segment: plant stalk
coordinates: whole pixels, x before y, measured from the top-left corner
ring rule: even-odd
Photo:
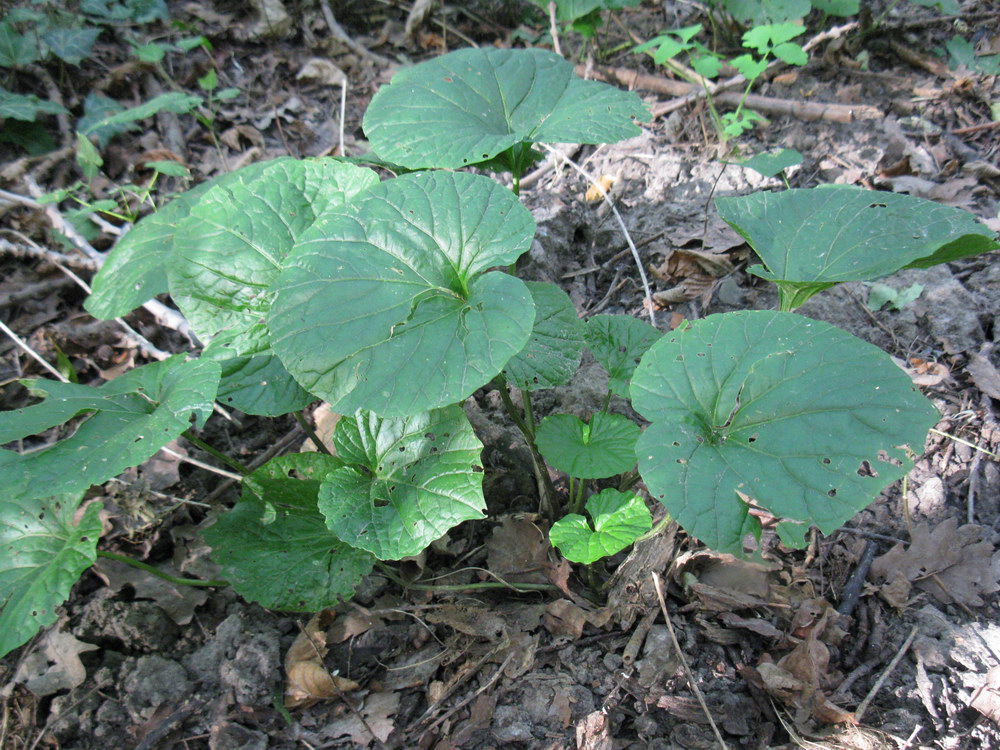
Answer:
[[[252,472],[245,465],[231,458],[193,434],[190,429],[181,434],[187,440],[200,449],[216,458],[242,475],[248,475]]]
[[[123,555],[98,549],[97,556],[117,561],[142,570],[171,583],[177,585],[184,585],[200,587],[224,587],[230,585],[226,580],[206,580],[181,578],[167,574],[148,564]]]
[[[309,423],[302,411],[300,410],[292,413],[297,422],[302,428],[306,434],[316,447],[317,451],[329,455],[333,455],[327,446],[323,443],[314,429]]]

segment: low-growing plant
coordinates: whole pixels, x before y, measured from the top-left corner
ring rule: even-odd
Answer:
[[[967,213],[905,196],[850,189],[819,188],[718,199],[719,210],[762,257],[752,272],[779,285],[782,310],[715,314],[666,334],[631,316],[598,315],[582,322],[567,295],[553,284],[519,280],[513,271],[535,236],[535,222],[513,192],[488,176],[443,170],[476,165],[511,170],[516,184],[538,141],[606,142],[634,136],[648,113],[637,95],[574,77],[570,64],[545,51],[482,49],[456,52],[402,71],[374,97],[363,124],[379,161],[419,170],[383,181],[373,170],[337,159],[281,159],[253,165],[196,186],[143,220],[119,242],[96,277],[86,307],[97,318],[122,316],[154,295],[168,292],[207,345],[196,359],[181,355],[140,367],[99,387],[26,380],[40,403],[0,415],[0,444],[27,439],[60,425],[76,425],[74,434],[25,452],[0,451],[6,493],[0,505],[0,653],[8,652],[55,619],[55,609],[98,553],[98,503],[80,504],[84,491],[147,459],[181,434],[203,447],[196,434],[218,402],[251,414],[277,417],[322,399],[341,415],[328,453],[281,456],[252,472],[226,458],[243,475],[241,499],[204,532],[225,577],[242,596],[272,608],[308,612],[344,600],[372,567],[418,553],[457,524],[484,516],[481,445],[461,405],[479,388],[495,387],[534,455],[540,488],[553,468],[567,474],[569,492],[546,510],[554,541],[568,558],[589,564],[621,550],[651,527],[649,512],[634,487],[640,480],[681,526],[713,548],[738,553],[769,517],[786,544],[801,545],[810,525],[831,533],[906,471],[938,414],[883,351],[827,324],[787,312],[809,296],[839,281],[880,277],[904,267],[922,267],[998,247],[990,232]],[[536,420],[531,393],[569,383],[586,347],[609,373],[609,397],[588,419],[557,414]],[[630,400],[646,428],[611,410],[613,394]]]

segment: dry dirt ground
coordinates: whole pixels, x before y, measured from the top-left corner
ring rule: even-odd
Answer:
[[[965,748],[1000,747],[1000,627],[998,621],[1000,494],[998,403],[1000,396],[1000,264],[995,253],[925,271],[906,271],[883,281],[898,290],[921,284],[921,295],[900,310],[869,310],[865,285],[849,283],[814,297],[800,312],[845,328],[896,356],[943,415],[904,486],[894,485],[841,531],[794,552],[764,534],[765,566],[710,553],[674,527],[608,563],[607,606],[581,599],[581,573],[554,559],[538,520],[527,456],[489,389],[475,394],[466,407],[486,446],[488,520],[464,524],[404,568],[409,580],[450,585],[450,589],[403,588],[371,575],[352,601],[318,618],[267,611],[226,590],[177,587],[105,559],[79,581],[58,625],[0,661],[2,748],[210,748],[214,750],[367,747],[384,748]],[[95,195],[112,195],[115,185],[149,178],[135,167],[152,158],[180,159],[198,181],[261,158],[334,154],[341,139],[339,69],[348,76],[344,148],[350,156],[366,151],[360,119],[372,94],[400,61],[418,60],[458,46],[533,42],[548,24],[511,3],[440,4],[408,41],[403,32],[410,5],[396,2],[286,3],[289,19],[271,29],[241,3],[172,3],[171,18],[213,39],[213,54],[172,55],[161,69],[129,60],[127,37],[170,33],[168,26],[102,34],[94,58],[75,69],[21,71],[13,82],[27,92],[58,93],[73,112],[90,90],[133,104],[175,85],[191,91],[210,64],[241,96],[219,107],[213,134],[191,116],[161,115],[106,147]],[[817,45],[802,70],[777,69],[754,93],[789,106],[765,112],[770,122],[731,144],[746,156],[777,147],[796,148],[805,159],[787,174],[793,188],[835,183],[906,192],[968,209],[996,229],[1000,178],[999,82],[930,55],[956,33],[1000,52],[1000,19],[992,0],[964,0],[958,18],[905,1],[892,6],[873,30],[845,29]],[[750,250],[713,214],[712,197],[780,187],[782,181],[722,162],[703,99],[668,108],[633,140],[571,153],[590,173],[614,177],[612,194],[649,270],[662,329],[719,311],[776,306],[774,290],[746,273]],[[2,270],[2,320],[52,363],[61,351],[84,382],[95,383],[147,358],[115,323],[94,321],[82,311],[83,293],[30,243],[64,255],[85,279],[93,272],[52,229],[59,216],[5,201]],[[584,317],[601,311],[645,315],[643,290],[622,233],[602,203],[585,200],[586,180],[558,163],[529,180],[522,194],[540,226],[523,275],[561,283]],[[231,482],[162,456],[100,489],[107,511],[102,547],[204,579],[216,574],[196,531],[237,496]],[[705,20],[698,3],[648,3],[616,14],[589,49],[595,75],[621,68],[661,77],[649,60],[627,53],[633,38]],[[349,680],[322,701],[285,709],[285,657],[304,628],[325,635],[325,669]],[[205,438],[248,463],[274,450],[296,450],[304,437],[291,419],[270,422],[237,414],[237,422],[213,416]],[[5,144],[0,188],[24,196],[65,186],[80,177],[70,149],[31,159]],[[539,411],[587,412],[606,393],[606,374],[587,360],[573,383],[539,402]],[[13,342],[1,340],[4,409],[28,403],[16,377],[45,374]],[[128,317],[134,328],[163,350],[184,351],[184,338],[140,311]],[[513,581],[556,582],[563,588],[529,593],[475,589],[485,570]],[[802,103],[850,105],[848,121],[810,118]],[[654,108],[677,99],[647,80],[639,91]],[[566,32],[562,51],[587,65],[579,36]],[[66,123],[50,122],[57,141],[73,145]],[[115,234],[95,229],[93,244],[105,251]],[[669,623],[656,597],[654,574],[661,580]],[[325,10],[334,15],[348,41],[335,38]],[[886,5],[863,3],[877,20]]]

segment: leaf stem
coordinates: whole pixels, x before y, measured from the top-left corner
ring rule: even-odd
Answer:
[[[181,578],[170,575],[159,570],[153,566],[126,556],[98,549],[97,556],[117,561],[142,570],[176,585],[185,585],[201,587],[224,587],[230,585],[226,580],[206,580]]]
[[[252,472],[245,465],[231,458],[193,434],[190,429],[181,434],[187,440],[200,449],[216,458],[242,475],[248,475]]]
[[[300,410],[293,412],[293,416],[316,447],[319,452],[329,455],[333,455],[327,446],[320,439],[316,432],[305,417],[303,412]]]
[[[526,593],[537,591],[560,590],[555,584],[543,583],[510,583],[503,581],[470,583],[466,584],[433,584],[405,583],[395,572],[391,567],[377,560],[376,565],[387,577],[402,588],[435,592],[462,591],[474,590],[503,589],[511,590],[521,593]]]

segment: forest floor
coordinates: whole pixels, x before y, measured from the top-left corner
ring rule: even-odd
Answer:
[[[871,309],[868,285],[850,282],[817,295],[800,310],[880,346],[898,360],[943,415],[905,484],[891,487],[841,530],[791,551],[765,531],[763,565],[713,553],[673,526],[610,561],[606,605],[579,598],[580,576],[549,549],[523,450],[490,389],[477,392],[465,406],[486,447],[488,519],[460,525],[407,567],[409,581],[480,582],[480,570],[507,580],[556,583],[553,592],[404,589],[381,575],[370,575],[352,600],[318,618],[264,610],[229,590],[176,586],[104,558],[76,584],[57,624],[0,661],[0,746],[14,750],[385,748],[943,748],[1000,747],[1000,425],[1000,254],[993,253],[925,270],[904,271],[881,281],[900,292],[919,284],[919,295],[897,308]],[[836,184],[902,192],[966,209],[1000,231],[1000,77],[968,67],[998,59],[937,56],[958,33],[984,53],[1000,54],[1000,14],[992,0],[963,0],[956,16],[908,2],[870,7],[877,24],[863,29],[846,18],[811,26],[800,41],[825,31],[804,67],[771,70],[752,90],[767,122],[721,149],[703,98],[683,95],[678,82],[630,47],[666,29],[707,22],[702,5],[670,0],[615,12],[587,48],[573,31],[559,33],[562,51],[587,73],[635,88],[658,115],[635,139],[567,154],[607,184],[649,271],[661,329],[726,310],[775,308],[775,290],[746,271],[753,253],[714,212],[712,198],[781,187],[783,182],[729,162],[777,148],[796,149],[803,161],[785,172],[792,187]],[[91,56],[76,67],[38,64],[10,74],[16,91],[54,98],[79,115],[86,96],[99,94],[132,106],[172,88],[201,94],[197,80],[211,69],[240,95],[213,106],[211,127],[189,114],[162,113],[101,146],[102,169],[88,185],[92,199],[117,198],[119,185],[149,181],[144,162],[169,159],[189,167],[194,183],[265,158],[365,153],[362,117],[369,100],[400,64],[466,45],[551,45],[546,18],[512,2],[442,3],[406,35],[410,4],[385,0],[314,5],[259,0],[272,22],[238,4],[198,0],[170,4],[173,23],[104,27]],[[73,201],[39,206],[32,199],[81,180],[69,118],[49,118],[51,148],[26,156],[24,127],[1,144],[0,309],[3,321],[45,360],[73,369],[82,383],[100,383],[150,357],[115,321],[95,321],[81,307],[85,295],[52,259],[89,279],[95,267],[65,236]],[[602,201],[587,199],[587,181],[556,159],[524,182],[522,196],[540,227],[522,275],[561,284],[582,315],[648,312],[638,272],[620,229]],[[218,575],[197,532],[238,496],[233,482],[163,454],[92,493],[105,502],[103,548],[203,579]],[[291,419],[268,420],[237,414],[211,418],[205,439],[244,462],[299,448],[306,437]],[[286,709],[286,656],[304,627],[326,634],[325,669],[355,682],[326,699]],[[607,392],[607,373],[587,359],[575,380],[537,403],[538,412],[587,413]],[[16,408],[31,402],[16,378],[47,375],[20,347],[0,336],[0,408]],[[209,37],[212,51],[172,52],[156,64],[135,60],[134,44],[183,34]],[[126,320],[160,350],[190,350],[182,335],[141,309]],[[87,238],[100,252],[113,246],[119,221],[85,222]],[[715,42],[732,48],[739,35],[722,24]],[[213,458],[181,440],[174,450],[207,461]],[[179,178],[164,177],[157,195],[183,189]]]

